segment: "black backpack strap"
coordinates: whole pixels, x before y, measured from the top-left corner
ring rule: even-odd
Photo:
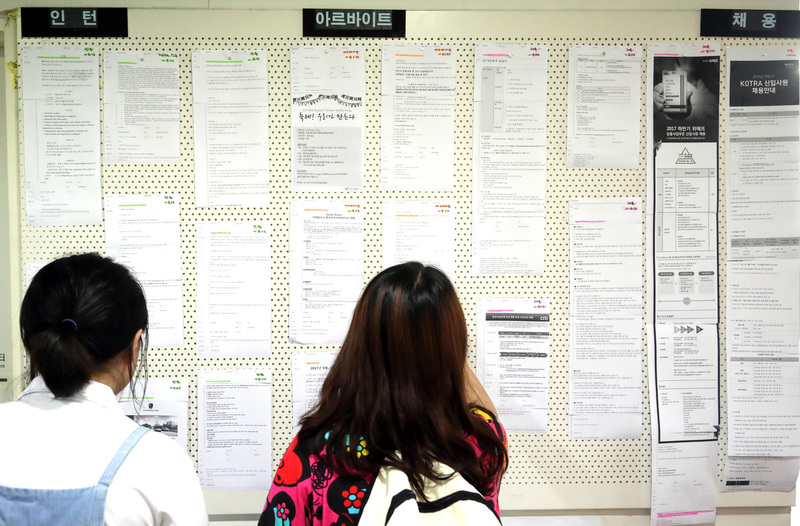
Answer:
[[[417,502],[417,506],[420,513],[434,513],[443,510],[457,502],[469,500],[479,503],[487,507],[497,519],[500,524],[500,519],[494,508],[483,496],[478,493],[470,491],[458,491],[434,501],[426,502]],[[388,524],[394,512],[399,506],[408,501],[416,498],[414,492],[410,490],[403,490],[393,497],[386,516],[385,524]]]
[[[393,497],[389,507],[386,514],[385,524],[388,524],[391,517],[396,509],[405,502],[409,500],[415,500],[415,493],[411,490],[407,489],[400,492]]]

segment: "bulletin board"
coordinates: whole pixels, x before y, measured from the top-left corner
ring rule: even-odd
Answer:
[[[364,208],[363,274],[365,283],[381,269],[381,205],[384,200],[448,200],[456,207],[456,287],[465,310],[470,334],[469,362],[475,364],[476,302],[481,297],[549,298],[551,307],[549,411],[547,434],[510,433],[510,465],[502,483],[501,506],[505,515],[601,515],[608,524],[647,524],[650,504],[651,445],[646,354],[642,356],[643,434],[636,440],[570,441],[569,436],[569,246],[568,205],[571,198],[644,197],[646,185],[645,70],[643,58],[640,161],[638,170],[602,170],[565,167],[566,147],[568,50],[570,45],[647,45],[658,42],[674,43],[717,42],[722,50],[729,46],[800,45],[797,40],[699,38],[699,11],[642,11],[408,12],[406,39],[302,38],[301,11],[202,11],[129,9],[129,38],[22,39],[17,28],[16,49],[6,49],[6,60],[14,60],[18,47],[40,45],[92,46],[102,52],[128,50],[178,53],[180,57],[181,101],[181,162],[174,164],[102,164],[102,194],[180,193],[184,345],[178,348],[150,347],[148,360],[151,377],[181,377],[190,380],[189,413],[189,454],[197,460],[197,371],[202,369],[269,368],[272,372],[273,471],[292,437],[291,355],[311,351],[337,352],[337,346],[289,344],[289,203],[299,198],[359,198]],[[473,277],[471,272],[473,105],[474,45],[483,42],[540,44],[548,48],[546,248],[544,275],[528,277],[513,276]],[[191,51],[197,49],[266,49],[269,81],[270,205],[266,207],[233,207],[199,208],[194,205]],[[380,122],[381,48],[384,43],[431,44],[452,47],[457,57],[455,180],[453,192],[386,191],[380,187]],[[290,48],[300,46],[335,46],[357,45],[365,50],[366,104],[365,182],[362,192],[293,193],[290,188]],[[271,298],[271,356],[262,358],[198,357],[196,353],[195,227],[198,222],[215,220],[268,222],[271,227]],[[105,250],[103,225],[33,228],[26,225],[21,92],[17,92],[18,142],[8,148],[18,153],[19,209],[21,269],[29,262],[46,261],[70,253]],[[788,524],[789,506],[794,505],[794,493],[741,493],[721,495],[718,524]],[[267,491],[205,492],[210,514],[218,520],[252,520],[260,513]],[[725,299],[725,144],[720,141],[720,302]],[[722,431],[719,443],[720,481],[726,448],[724,302],[720,325]],[[723,90],[720,109],[724,117],[726,102]],[[647,352],[643,311],[642,342]],[[20,85],[24,91],[25,71],[20,71]],[[723,54],[721,77],[727,79]],[[726,136],[723,117],[720,137]]]

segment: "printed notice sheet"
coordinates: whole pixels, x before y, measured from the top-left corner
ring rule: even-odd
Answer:
[[[708,441],[660,444],[654,439],[652,445],[653,477],[651,499],[651,526],[677,526],[715,524],[717,501],[717,465],[718,443],[714,441]]]
[[[195,195],[196,205],[201,207],[220,206],[267,206],[269,202],[269,127],[267,65],[267,53],[263,50],[193,50],[192,55],[192,84],[193,94]]]
[[[180,161],[180,99],[179,54],[130,51],[104,51],[103,99],[104,163],[176,163]]]
[[[241,369],[237,370],[198,370],[198,474],[204,490],[267,490],[272,482],[271,452],[272,448],[271,398],[272,384],[271,371],[267,369]]]
[[[492,298],[478,298],[477,340],[477,375],[503,417],[504,425],[508,431],[546,433],[549,395],[550,316],[549,299]]]
[[[661,443],[697,440],[717,440],[720,420],[719,377],[719,351],[717,325],[665,324],[659,326],[655,366],[648,370],[655,381],[657,408],[657,425],[652,432],[658,434],[656,438]]]
[[[777,457],[773,458],[759,457],[726,457],[724,473],[724,484],[721,488],[721,492],[752,491],[766,491],[789,492],[795,489],[800,469],[800,457]]]
[[[741,48],[728,48],[729,98],[727,145],[727,210],[728,258],[734,260],[762,258],[800,258],[800,81],[798,77],[799,63],[795,49],[772,47]]]
[[[642,47],[588,46],[571,45],[569,52],[568,122],[566,167],[614,168],[637,169],[639,164],[641,93]]]
[[[99,63],[97,49],[89,47],[41,46],[21,48],[21,70],[23,105],[23,139],[27,226],[52,226],[102,224],[100,117]]]
[[[186,450],[188,435],[188,398],[189,384],[186,379],[178,378],[151,378],[147,379],[146,383],[137,381],[135,385],[135,393],[131,392],[130,386],[126,386],[124,390],[118,395],[118,400],[124,413],[139,425],[147,427],[153,431],[172,438]]]
[[[658,322],[716,324],[718,315],[717,255],[718,159],[720,62],[719,49],[715,44],[676,45],[648,45],[648,74],[653,87],[648,91],[650,152],[647,170],[654,182],[648,185],[648,198],[654,209],[655,316]]]
[[[291,342],[307,344],[340,344],[346,333],[352,312],[363,286],[363,227],[362,206],[358,200],[299,200],[291,202],[290,213],[289,256],[289,337]]]
[[[383,201],[382,241],[383,245],[383,268],[409,261],[418,261],[424,264],[436,266],[446,274],[451,280],[455,280],[455,209],[453,203],[436,201]]]
[[[291,120],[292,126],[291,149],[291,181],[292,191],[360,191],[363,185],[364,171],[366,81],[365,80],[364,49],[352,47],[304,47],[291,49]]]
[[[777,47],[764,47],[759,49],[733,48],[728,49],[729,99],[727,146],[727,206],[728,234],[727,291],[728,454],[742,462],[746,456],[758,469],[758,473],[769,473],[757,484],[767,487],[783,484],[782,479],[797,475],[796,465],[784,457],[800,455],[800,325],[800,183],[800,83],[796,50]],[[768,466],[766,457],[775,457]]]
[[[800,341],[800,259],[764,259],[749,261],[728,261],[727,299],[728,427],[728,454],[732,456],[768,456],[773,457],[800,456],[800,360],[798,345]]]
[[[647,202],[646,239],[648,372],[653,443],[651,526],[669,526],[715,523],[717,501],[718,399],[718,266],[717,241],[720,51],[716,42],[684,45],[652,44],[647,47]]]
[[[396,45],[385,44],[382,51],[381,120],[381,188],[386,190],[453,191],[454,169],[456,66],[455,50],[450,47],[427,45]]]
[[[333,352],[293,352],[292,357],[292,411],[293,435],[299,431],[299,423],[302,416],[313,408],[318,401],[322,385],[337,355]]]
[[[643,310],[641,269],[643,256],[642,241],[642,201],[638,198],[611,198],[607,199],[571,199],[570,204],[570,433],[571,439],[601,439],[640,438],[642,431],[642,338],[641,331]]]
[[[197,222],[196,264],[197,268],[196,299],[197,351],[198,356],[253,356],[268,357],[270,353],[271,292],[270,267],[270,229],[268,223],[207,222]]]
[[[179,203],[179,194],[163,195],[123,195],[111,194],[105,196],[105,220],[106,254],[120,263],[129,267],[143,286],[149,314],[149,346],[183,346],[183,330],[182,287]]]
[[[492,44],[475,44],[475,70],[473,152],[473,216],[472,274],[476,276],[501,275],[539,275],[544,274],[546,151],[547,47],[541,46]]]

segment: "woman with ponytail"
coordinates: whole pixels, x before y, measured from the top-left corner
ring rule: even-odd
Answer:
[[[146,371],[146,343],[148,316],[143,289],[127,268],[97,254],[83,254],[61,258],[43,267],[34,277],[22,302],[20,316],[21,337],[29,358],[30,384],[16,401],[0,405],[0,525],[206,525],[208,520],[202,493],[192,461],[173,440],[135,424],[121,410],[115,397],[129,384],[132,388],[137,367]]]

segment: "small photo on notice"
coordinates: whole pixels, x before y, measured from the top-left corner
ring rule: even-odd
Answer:
[[[172,415],[126,415],[139,425],[150,429],[155,432],[160,433],[177,440],[179,429],[177,417]]]

